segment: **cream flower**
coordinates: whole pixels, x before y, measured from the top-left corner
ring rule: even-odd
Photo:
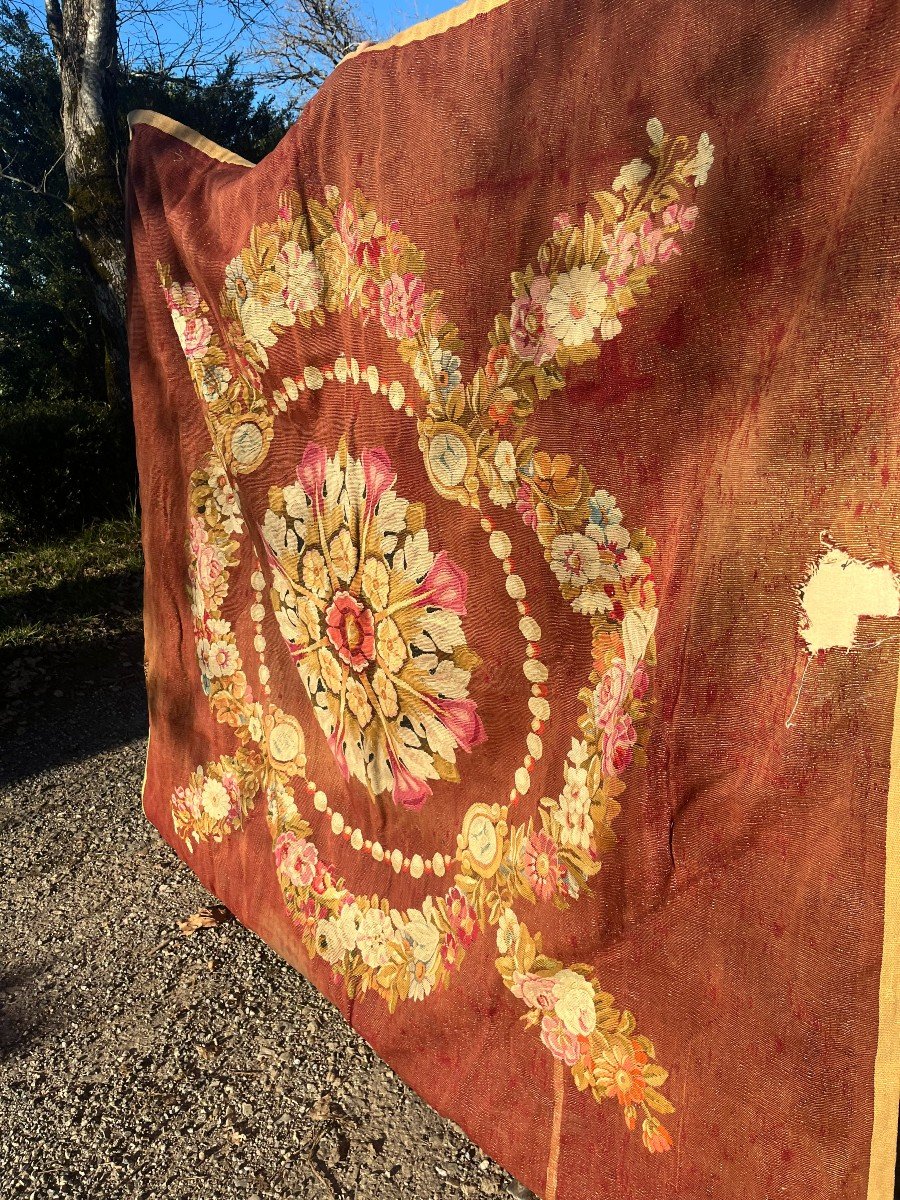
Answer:
[[[714,160],[714,147],[710,140],[708,133],[703,132],[700,136],[694,158],[688,164],[685,169],[685,175],[694,177],[696,186],[703,186],[706,181]]]
[[[333,966],[346,954],[353,951],[356,947],[358,910],[352,905],[347,905],[338,916],[320,920],[317,927],[317,939],[320,955]]]
[[[584,265],[560,276],[550,294],[547,304],[547,318],[550,331],[564,346],[577,347],[591,341],[606,312],[608,289],[600,274],[590,266]]]
[[[617,192],[622,190],[635,188],[649,175],[651,168],[649,164],[640,158],[634,158],[628,163],[622,166],[613,183],[613,190]]]
[[[204,781],[201,799],[201,805],[205,814],[215,821],[224,820],[228,815],[232,806],[231,797],[222,782],[214,778],[209,778]]]
[[[501,441],[498,445],[495,453],[494,464],[500,479],[507,484],[513,482],[517,476],[517,467],[515,449],[510,441]]]
[[[551,568],[560,583],[580,587],[597,578],[600,572],[600,554],[596,541],[579,534],[563,534],[557,536],[551,545]]]
[[[589,981],[576,972],[565,969],[556,974],[554,981],[556,1000],[554,1007],[555,1014],[571,1034],[588,1037],[596,1028],[596,1013],[594,989]]]
[[[504,956],[510,954],[519,939],[519,922],[511,908],[505,908],[501,914],[497,928],[497,942],[498,952]]]
[[[215,678],[227,677],[235,672],[239,662],[239,655],[236,646],[232,643],[221,640],[217,640],[210,645],[207,660],[210,675]]]
[[[317,593],[327,586],[328,580],[328,572],[324,557],[317,550],[312,550],[303,558],[302,575],[304,585],[312,592]]]
[[[381,909],[374,907],[365,911],[361,916],[356,938],[356,944],[364,963],[373,970],[379,970],[390,961],[390,944],[393,937],[393,927],[390,919]]]
[[[593,832],[593,822],[590,815],[591,795],[587,781],[587,771],[582,767],[574,767],[567,764],[565,770],[565,784],[560,796],[559,816],[560,820],[560,842],[564,845],[569,845],[585,850],[589,849],[591,836]]]
[[[407,648],[396,622],[391,618],[387,618],[379,624],[377,639],[377,651],[388,673],[395,675],[403,665],[407,657]]]
[[[291,312],[309,312],[318,305],[323,284],[322,276],[315,258],[311,251],[303,250],[296,242],[290,241],[283,245],[275,261],[274,270],[283,283],[283,299]]]

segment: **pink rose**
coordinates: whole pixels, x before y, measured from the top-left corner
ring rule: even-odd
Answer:
[[[541,276],[532,282],[529,291],[514,300],[511,317],[510,339],[513,348],[520,358],[539,366],[552,357],[558,346],[558,341],[546,328],[546,305],[552,288],[548,278]]]
[[[553,977],[546,977],[534,974],[514,971],[511,989],[514,996],[522,1000],[528,1007],[536,1009],[552,1009],[556,1002],[556,997]]]
[[[649,688],[649,676],[646,668],[643,662],[639,662],[636,666],[633,672],[631,690],[634,698],[640,700],[646,695]]]
[[[196,569],[197,579],[201,589],[205,591],[209,590],[222,574],[224,567],[216,547],[208,543],[201,547],[196,559]]]
[[[274,848],[276,868],[281,870],[294,886],[306,888],[311,887],[316,876],[318,861],[318,854],[314,845],[305,839],[299,838],[292,833],[283,833],[277,840]]]
[[[628,678],[624,661],[617,658],[604,673],[594,691],[594,716],[598,729],[602,729],[617,718],[624,704],[627,692]]]
[[[402,276],[395,272],[381,286],[381,322],[388,336],[399,339],[414,337],[421,326],[423,312],[425,285],[421,278],[412,273],[407,273]]]
[[[581,1056],[581,1048],[578,1038],[570,1033],[556,1016],[550,1014],[546,1014],[542,1017],[540,1035],[541,1041],[556,1058],[562,1060],[567,1066],[571,1067],[575,1065]]]
[[[631,764],[637,736],[633,721],[629,715],[623,715],[613,724],[607,725],[603,737],[603,767],[605,775],[618,776]]]
[[[212,330],[208,321],[204,317],[187,318],[182,332],[182,343],[185,355],[190,359],[200,358],[205,354],[210,342]]]
[[[189,547],[191,556],[196,559],[198,557],[202,547],[208,543],[208,537],[205,526],[201,520],[196,517],[192,517],[190,521],[189,532]]]

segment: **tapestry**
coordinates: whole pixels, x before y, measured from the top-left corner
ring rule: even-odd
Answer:
[[[475,0],[345,57],[271,155],[255,165],[158,113],[133,112],[129,163],[130,341],[145,556],[146,670],[151,732],[143,797],[147,817],[211,892],[327,995],[399,1076],[545,1200],[710,1198],[886,1200],[893,1192],[900,1069],[900,706],[900,374],[898,370],[900,13],[883,0],[783,0],[730,6],[686,0]]]

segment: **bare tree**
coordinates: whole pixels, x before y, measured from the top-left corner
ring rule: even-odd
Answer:
[[[107,394],[117,408],[127,407],[129,395],[125,315],[124,214],[122,194],[122,156],[116,133],[117,25],[116,0],[45,0],[47,28],[56,58],[62,93],[61,117],[64,142],[64,160],[73,222],[78,239],[85,252],[102,328],[106,359]]]
[[[77,237],[84,251],[103,333],[108,397],[114,406],[128,412],[129,390],[125,325],[125,273],[123,183],[124,149],[118,142],[116,92],[121,62],[134,76],[143,69],[204,78],[240,45],[259,82],[275,87],[299,108],[341,58],[370,33],[370,24],[359,15],[353,0],[118,0],[85,0],[20,0],[32,13],[41,2],[59,73],[62,97],[61,118],[69,205]],[[13,184],[39,192],[40,183],[19,179],[4,171],[1,177]],[[215,20],[207,20],[207,9],[214,10]]]
[[[268,19],[261,24],[252,54],[259,67],[256,75],[263,83],[286,88],[297,107],[318,88],[336,64],[356,45],[372,36],[372,27],[350,0],[293,0],[280,4],[267,0]]]

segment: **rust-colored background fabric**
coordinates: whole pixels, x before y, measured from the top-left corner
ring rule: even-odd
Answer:
[[[144,796],[146,814],[213,893],[314,982],[404,1079],[534,1191],[568,1200],[596,1197],[886,1198],[896,1123],[890,924],[889,791],[898,661],[894,619],[862,621],[856,647],[808,655],[799,592],[827,547],[899,570],[897,17],[893,3],[594,3],[589,0],[510,0],[428,36],[355,54],[340,64],[274,153],[252,168],[146,115],[135,122],[129,165],[132,244],[130,334],[146,560],[146,648],[151,737]],[[676,155],[674,190],[633,226],[662,148]],[[392,715],[407,694],[425,724]],[[297,616],[306,602],[315,610],[316,638]],[[557,371],[537,396],[520,382]],[[372,843],[403,858],[396,871]]]

